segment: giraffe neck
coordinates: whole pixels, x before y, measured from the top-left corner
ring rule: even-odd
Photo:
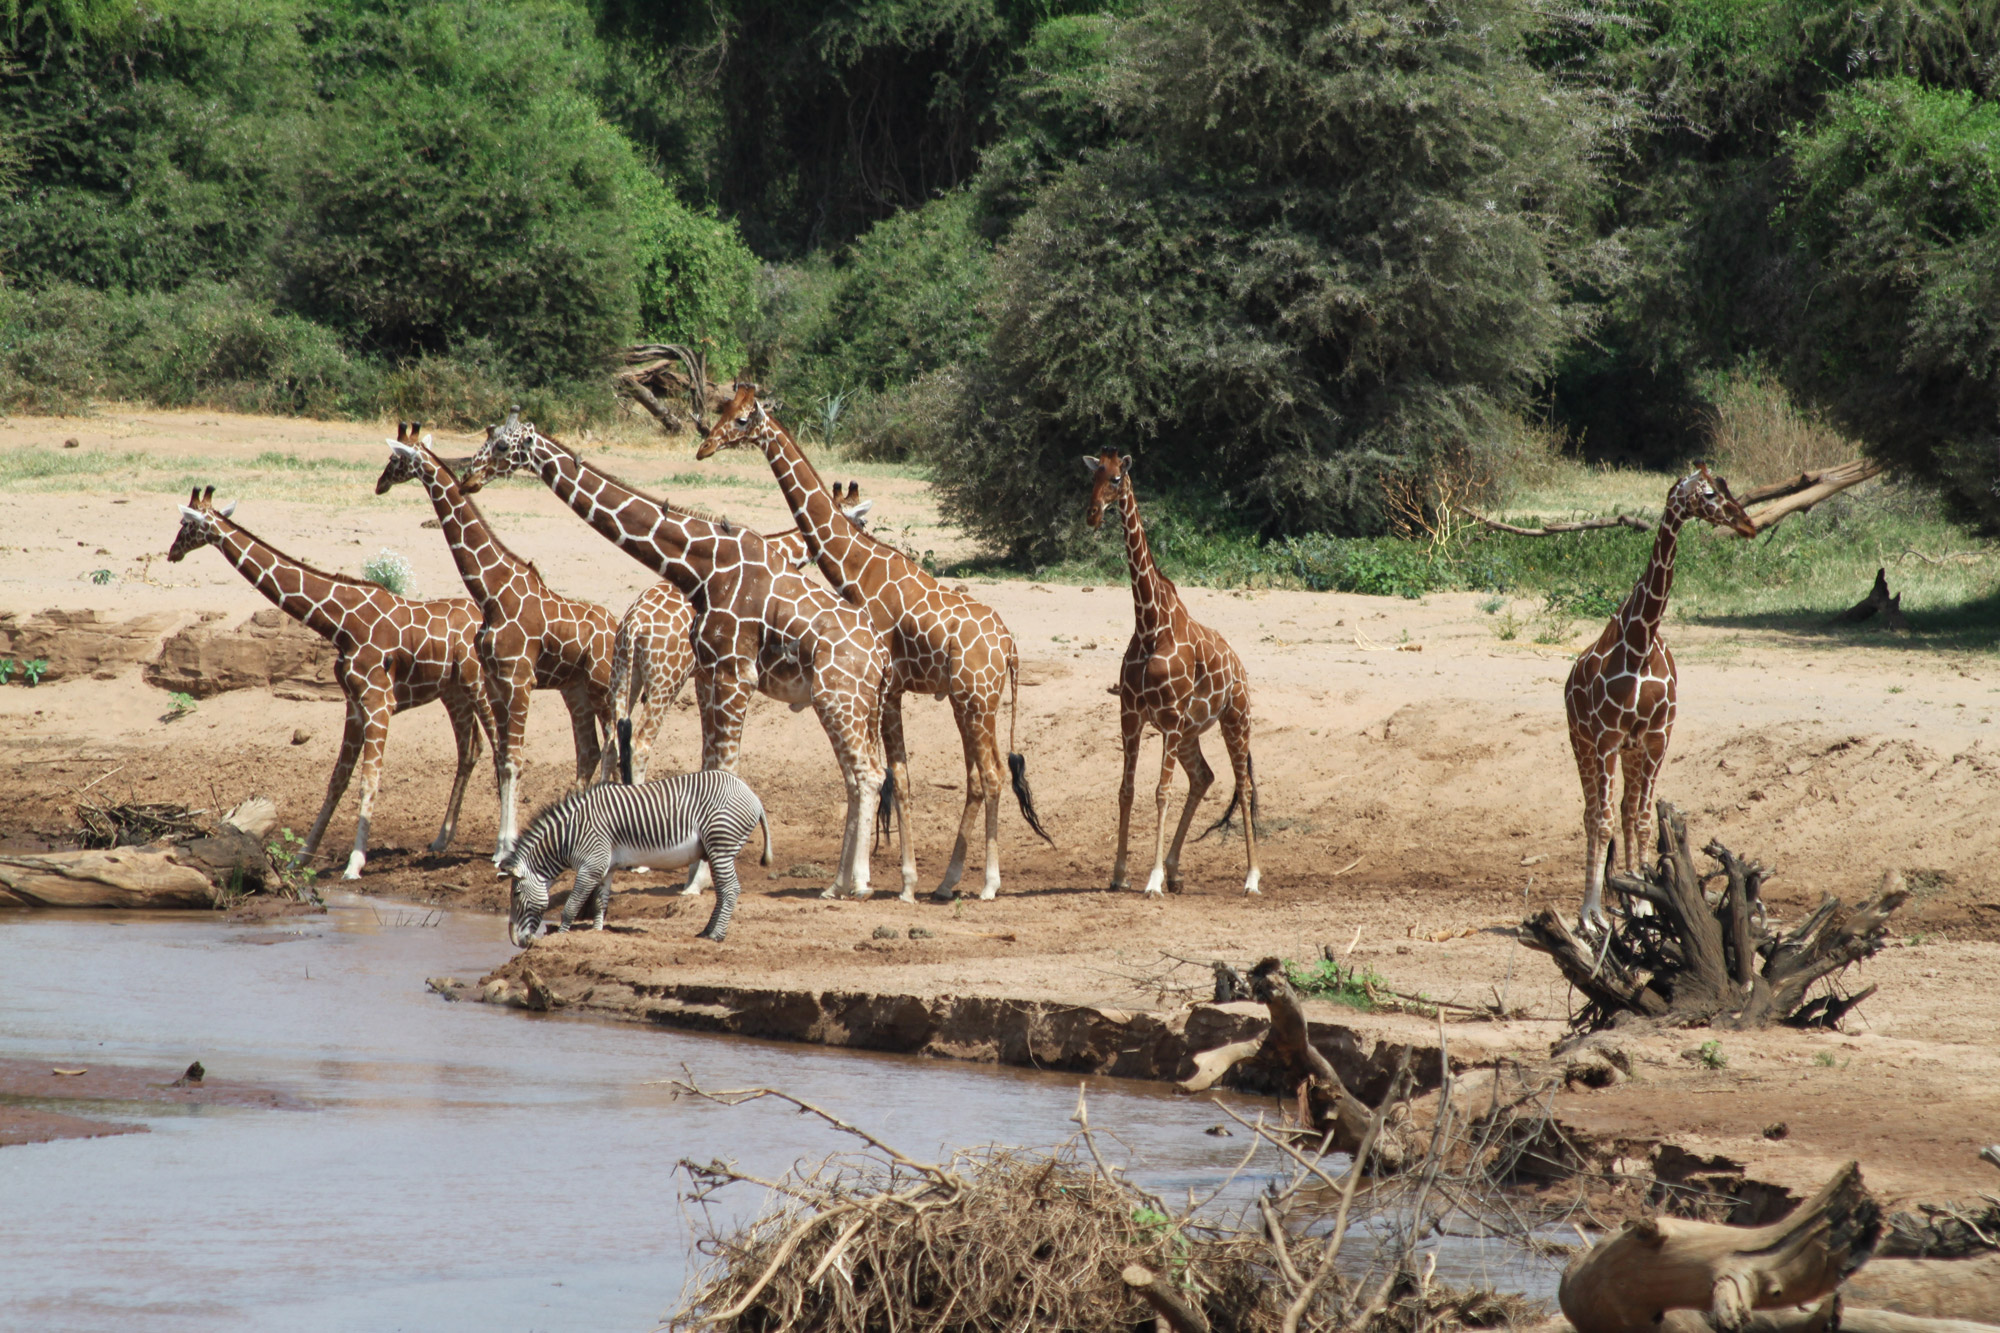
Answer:
[[[1678,506],[1670,505],[1661,518],[1649,563],[1620,610],[1618,618],[1622,638],[1629,643],[1642,643],[1649,647],[1656,639],[1672,587],[1678,533],[1686,517]],[[1630,632],[1635,626],[1640,632],[1636,641]]]
[[[353,582],[313,568],[291,558],[233,523],[217,518],[220,537],[216,544],[236,570],[274,605],[329,641],[345,626],[349,609],[340,605],[334,593]]]
[[[1119,489],[1119,507],[1124,526],[1131,586],[1135,602],[1135,616],[1138,629],[1143,634],[1152,634],[1166,625],[1177,599],[1173,584],[1159,571],[1151,555],[1129,475]]]
[[[863,576],[877,547],[863,538],[853,523],[839,510],[825,484],[788,432],[773,419],[763,435],[764,452],[809,549],[832,585],[848,599],[867,599],[875,591],[863,585]]]
[[[527,566],[492,533],[475,504],[462,492],[453,476],[427,448],[417,447],[418,472],[438,516],[440,526],[467,589],[483,609],[513,574]]]
[[[548,487],[598,532],[627,553],[676,584],[684,595],[694,598],[702,592],[715,567],[715,540],[720,534],[716,524],[680,512],[628,488],[537,433],[532,443],[533,464]]]

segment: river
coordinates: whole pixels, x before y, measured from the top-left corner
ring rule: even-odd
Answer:
[[[1242,1155],[1244,1141],[1203,1132],[1225,1118],[1213,1104],[1142,1084],[693,1034],[440,1000],[423,981],[441,973],[474,980],[510,955],[502,920],[336,894],[327,916],[240,925],[209,916],[0,912],[0,1058],[178,1069],[199,1058],[212,1080],[246,1080],[284,1090],[310,1109],[33,1104],[146,1123],[149,1132],[0,1148],[0,1331],[158,1333],[235,1330],[519,1330],[543,1333],[649,1329],[674,1306],[693,1256],[677,1160],[724,1157],[767,1177],[846,1145],[818,1122],[768,1103],[733,1109],[681,1098],[649,1082],[690,1073],[708,1088],[776,1086],[827,1107],[915,1155],[988,1142],[1045,1146],[1067,1137],[1080,1081],[1088,1083],[1093,1126],[1114,1131],[1137,1180],[1174,1198],[1215,1186]],[[1552,1282],[1503,1245],[1456,1246],[1439,1274],[1547,1289]],[[741,1186],[734,1207],[752,1211],[762,1202]]]

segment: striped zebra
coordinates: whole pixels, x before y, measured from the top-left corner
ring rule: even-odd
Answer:
[[[760,799],[739,777],[722,770],[705,770],[632,785],[600,784],[560,799],[537,813],[499,870],[515,880],[510,895],[509,934],[516,947],[528,947],[539,934],[553,884],[567,869],[576,869],[575,884],[561,915],[560,929],[567,931],[586,902],[595,897],[595,929],[603,929],[614,868],[642,863],[671,868],[706,861],[718,893],[715,909],[699,938],[723,940],[740,892],[734,862],[755,828],[764,826],[763,866],[772,863],[772,838]]]

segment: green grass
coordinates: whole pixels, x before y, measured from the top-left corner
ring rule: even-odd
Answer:
[[[305,457],[269,450],[248,459],[203,458],[184,454],[151,454],[137,451],[69,450],[34,447],[0,452],[0,493],[41,494],[81,490],[116,490],[183,495],[192,488],[214,484],[232,499],[254,490],[260,499],[316,500],[350,496],[359,479],[379,473],[380,463],[325,457]]]
[[[1320,958],[1306,964],[1287,960],[1284,964],[1287,979],[1296,991],[1307,997],[1326,1000],[1364,1011],[1374,1010],[1376,1002],[1369,989],[1389,990],[1388,981],[1370,969],[1344,967],[1330,958]]]

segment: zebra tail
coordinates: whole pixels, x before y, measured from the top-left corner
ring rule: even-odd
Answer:
[[[620,718],[616,722],[619,765],[622,783],[629,786],[633,784],[632,753],[632,725],[629,718]]]
[[[1243,785],[1239,784],[1234,790],[1229,804],[1218,821],[1201,834],[1197,841],[1204,840],[1213,833],[1228,826],[1232,817],[1244,799]],[[1254,757],[1246,756],[1246,777],[1250,783],[1249,802],[1249,811],[1253,819],[1257,816],[1257,799],[1254,774]]]
[[[773,839],[767,813],[761,814],[759,822],[764,834],[764,845],[759,864],[767,867],[773,863],[774,856]]]

